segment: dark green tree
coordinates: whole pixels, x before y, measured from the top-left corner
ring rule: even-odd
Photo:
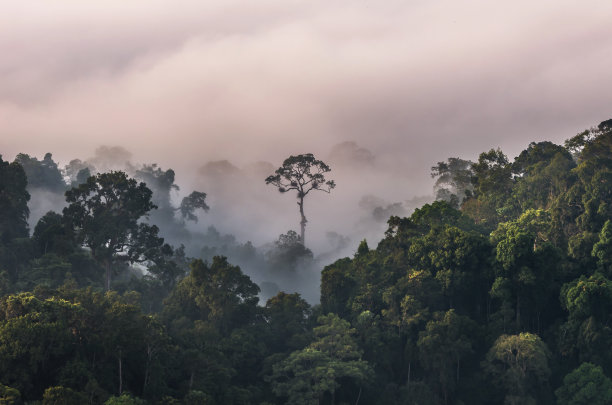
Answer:
[[[591,363],[582,363],[579,367],[564,377],[562,386],[555,391],[558,405],[604,405],[612,403],[612,381],[603,372],[602,368]]]
[[[49,210],[38,222],[35,227],[32,237],[36,255],[41,256],[50,253],[54,253],[62,255],[67,255],[75,250],[73,231],[67,227],[62,215]]]
[[[28,202],[31,198],[27,190],[27,177],[21,165],[16,162],[11,163],[3,161],[0,154],[0,292],[7,292],[32,257],[31,244],[27,238],[29,233],[27,220],[29,216]]]
[[[170,334],[181,346],[178,356],[181,360],[181,371],[177,377],[181,384],[188,390],[200,390],[212,396],[220,403],[242,403],[233,396],[244,398],[244,402],[253,402],[254,388],[250,394],[245,387],[251,386],[256,378],[259,361],[263,359],[263,349],[265,342],[257,340],[256,330],[259,311],[257,306],[259,289],[239,268],[228,263],[226,257],[214,257],[211,265],[198,259],[191,262],[191,273],[180,281],[165,302],[163,317],[168,325]]]
[[[504,399],[504,404],[513,405],[518,405],[542,403],[546,398],[548,393],[551,370],[549,366],[550,352],[545,344],[538,335],[527,333],[521,333],[517,335],[501,335],[495,342],[487,354],[485,360],[482,364],[485,372],[493,385],[497,388]]]
[[[80,405],[87,401],[87,399],[84,395],[69,388],[61,386],[56,386],[54,387],[50,387],[45,390],[43,397],[42,405]]]
[[[252,282],[250,278],[241,271],[240,267],[229,264],[226,257],[215,257],[210,265],[198,259],[190,263],[191,273],[181,281],[168,299],[165,310],[166,316],[183,314],[193,320],[203,320],[213,323],[217,329],[225,333],[234,328],[249,322],[255,313],[259,290],[258,286]]]
[[[564,199],[561,198],[575,180],[572,170],[576,165],[571,154],[564,148],[549,142],[531,143],[514,161],[512,169],[515,180],[511,200],[508,204],[507,210],[525,211],[530,208],[537,209],[566,208]]]
[[[56,193],[61,193],[65,191],[67,186],[57,165],[53,160],[51,153],[46,153],[42,161],[28,155],[20,153],[16,156],[15,161],[23,166],[23,167],[28,179],[28,187],[30,190],[36,188],[44,189]]]
[[[285,234],[281,234],[276,242],[274,242],[274,247],[266,253],[266,258],[271,270],[277,273],[290,272],[294,272],[299,264],[313,259],[312,251],[304,246],[300,237],[295,231],[290,230]]]
[[[21,393],[16,389],[0,384],[0,403],[3,405],[22,405],[21,397]]]
[[[560,284],[557,274],[558,267],[561,257],[558,250],[551,245],[548,234],[550,223],[550,216],[546,211],[529,209],[514,221],[500,223],[497,229],[491,234],[492,240],[496,245],[496,258],[499,266],[496,270],[496,278],[491,290],[491,295],[507,305],[513,305],[517,331],[525,327],[535,331],[541,330],[541,321],[549,319],[541,314],[558,306],[556,295]]]
[[[490,151],[481,153],[477,162],[472,165],[473,175],[472,180],[474,187],[474,197],[463,203],[462,210],[478,223],[492,230],[504,215],[500,216],[500,209],[504,207],[512,189],[513,184],[512,173],[512,166],[508,160],[507,156],[499,149],[491,149]]]
[[[353,336],[355,331],[347,321],[340,319],[335,313],[319,317],[319,326],[314,329],[315,341],[303,350],[295,351],[286,359],[274,365],[271,380],[273,391],[280,397],[287,398],[288,403],[297,404],[319,404],[325,394],[329,394],[331,404],[335,404],[336,392],[340,387],[343,380],[356,384],[359,390],[350,390],[350,400],[358,402],[362,391],[361,386],[370,377],[372,372],[368,363],[361,359],[361,353]]]
[[[560,296],[562,305],[569,313],[567,321],[562,327],[560,333],[560,347],[563,355],[572,358],[576,358],[580,362],[586,361],[603,366],[607,368],[612,359],[607,348],[612,344],[612,329],[609,325],[612,321],[612,282],[600,273],[596,273],[590,277],[582,276],[578,279],[566,284],[562,287]]]
[[[23,167],[17,162],[10,163],[3,160],[0,154],[0,243],[5,243],[14,238],[28,237],[28,226],[27,221],[29,214],[28,203],[30,196],[27,190],[27,178]]]
[[[152,191],[143,183],[139,184],[122,172],[109,172],[90,177],[87,182],[66,192],[66,199],[69,204],[63,211],[64,217],[70,227],[75,233],[78,242],[89,248],[93,257],[106,269],[106,290],[110,289],[112,265],[114,261],[132,262],[143,262],[160,255],[164,240],[158,237],[158,228],[138,221],[156,206],[151,202]]]
[[[473,187],[472,181],[473,173],[472,168],[473,162],[457,158],[448,158],[446,162],[439,162],[431,168],[431,174],[432,178],[437,178],[434,187],[437,200],[443,200],[448,202],[455,207],[459,207],[464,198],[472,195]]]
[[[288,294],[280,291],[278,294],[268,300],[265,307],[265,315],[269,326],[270,334],[269,347],[276,353],[298,350],[306,346],[311,336],[309,321],[309,316],[311,313],[311,307],[298,293]]]
[[[450,310],[445,313],[437,313],[432,321],[428,322],[424,331],[420,332],[417,346],[423,367],[427,372],[430,379],[443,399],[443,403],[448,404],[459,384],[461,373],[461,366],[473,352],[478,341],[477,336],[477,324],[469,318],[455,314],[455,310]]]
[[[182,199],[181,203],[178,209],[182,217],[192,221],[197,222],[198,218],[194,213],[196,209],[201,209],[205,211],[209,211],[209,207],[205,201],[207,194],[202,192],[194,191],[192,193]]]
[[[612,276],[612,221],[607,220],[604,225],[599,235],[599,241],[594,244],[592,254],[597,260],[598,269],[604,274],[609,277]]]

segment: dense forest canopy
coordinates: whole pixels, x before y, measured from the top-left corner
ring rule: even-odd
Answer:
[[[475,163],[454,156],[431,167],[436,201],[416,209],[409,215],[390,215],[383,239],[376,245],[364,239],[352,257],[341,258],[321,269],[320,303],[307,302],[300,294],[280,290],[284,282],[306,282],[305,263],[318,264],[298,233],[290,229],[264,250],[212,228],[197,237],[199,251],[167,242],[195,237],[185,224],[199,214],[214,215],[202,191],[193,191],[176,207],[169,196],[176,188],[174,171],[149,164],[131,171],[102,171],[77,159],[61,169],[49,153],[41,160],[22,153],[12,162],[0,161],[0,402],[8,404],[442,404],[609,404],[612,400],[612,201],[612,125],[610,119],[567,140],[563,146],[548,142],[531,143],[513,161],[498,148],[481,153]],[[29,202],[42,191],[64,197],[64,210],[47,213],[29,230]],[[243,271],[242,263],[263,268],[256,281]],[[267,182],[282,187],[281,178],[268,178]],[[399,211],[391,209],[379,209],[379,216]]]

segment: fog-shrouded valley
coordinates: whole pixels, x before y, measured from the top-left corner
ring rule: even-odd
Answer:
[[[612,405],[612,91],[612,5],[603,1],[511,2],[463,1],[348,1],[143,0],[94,2],[8,0],[0,13],[0,404],[7,405],[492,405]]]
[[[156,163],[135,163],[131,152],[120,146],[101,146],[95,149],[91,157],[70,159],[65,165],[55,161],[51,152],[39,157],[21,153],[14,158],[25,168],[30,180],[27,189],[30,195],[28,225],[32,231],[40,219],[49,211],[60,213],[67,205],[64,192],[84,181],[86,175],[116,171],[122,171],[141,182],[145,182],[152,191],[152,201],[156,206],[142,220],[158,226],[165,241],[175,247],[184,246],[187,256],[209,260],[216,255],[226,256],[254,280],[266,287],[261,296],[264,301],[278,291],[298,292],[312,304],[319,302],[320,269],[341,257],[353,254],[362,239],[380,240],[386,228],[386,221],[391,215],[405,216],[421,205],[434,200],[433,181],[424,195],[413,195],[403,187],[408,185],[407,176],[389,172],[377,162],[373,153],[351,140],[332,146],[324,159],[332,169],[328,175],[338,186],[326,194],[314,192],[305,199],[309,239],[304,257],[289,258],[287,271],[276,273],[272,267],[286,264],[272,265],[280,236],[300,230],[300,219],[295,192],[279,193],[278,187],[267,186],[264,180],[275,171],[284,158],[275,164],[265,161],[257,161],[239,167],[227,159],[205,162],[191,172],[182,175],[169,167],[161,167]],[[195,190],[205,193],[205,209],[197,209],[187,217],[180,216],[181,200]]]
[[[161,403],[336,403],[336,398],[364,400],[369,403],[493,403],[573,403],[586,395],[604,403],[612,396],[612,381],[605,375],[611,362],[602,349],[612,337],[605,325],[609,310],[612,227],[612,181],[612,120],[606,120],[567,139],[562,146],[549,141],[532,142],[512,160],[499,148],[480,153],[475,161],[452,156],[430,167],[431,194],[401,199],[372,184],[382,173],[373,153],[352,141],[334,145],[324,162],[310,153],[288,156],[279,166],[263,161],[240,167],[227,160],[206,162],[180,186],[174,169],[133,162],[131,153],[121,146],[99,146],[91,158],[73,159],[62,167],[49,152],[40,158],[19,152],[12,162],[0,160],[0,265],[0,318],[1,394],[7,403]],[[488,389],[475,389],[473,385],[491,380]],[[287,228],[275,237],[270,230]]]

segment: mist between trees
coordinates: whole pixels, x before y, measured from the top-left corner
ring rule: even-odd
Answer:
[[[310,239],[303,253],[293,246],[298,242],[290,237],[301,230],[294,196],[279,196],[262,181],[275,170],[275,164],[259,161],[240,168],[227,160],[208,161],[191,173],[183,174],[183,185],[179,186],[180,175],[170,168],[163,168],[156,164],[137,164],[132,161],[132,153],[119,146],[102,146],[96,149],[94,156],[86,159],[73,159],[62,165],[54,161],[52,153],[48,153],[41,159],[23,153],[14,159],[21,164],[28,175],[29,209],[28,227],[33,230],[38,221],[49,211],[60,213],[66,206],[65,191],[84,182],[90,175],[120,170],[140,182],[144,182],[153,193],[151,201],[157,208],[151,210],[139,220],[157,226],[165,242],[177,248],[184,245],[185,255],[210,261],[214,255],[225,255],[262,286],[261,299],[266,299],[279,291],[298,292],[311,303],[319,302],[320,269],[343,255],[351,254],[363,238],[377,240],[383,236],[386,221],[390,215],[405,215],[424,202],[433,200],[432,195],[392,202],[375,194],[395,198],[402,193],[384,191],[380,178],[375,184],[373,179],[384,175],[384,171],[379,168],[373,153],[353,142],[344,142],[331,148],[324,158],[333,168],[333,176],[343,183],[331,196],[310,196],[307,200]],[[205,203],[210,210],[181,211],[183,199],[194,189],[205,193]],[[144,272],[142,267],[117,272],[114,278],[122,280]],[[374,186],[367,189],[358,184],[369,179]]]
[[[354,218],[353,231],[367,229],[359,239],[334,227],[312,248],[290,225],[304,222],[304,184],[327,185],[323,200],[309,193],[308,221],[336,225],[319,210],[334,212],[333,205],[350,203],[342,192],[343,172],[307,154],[289,157],[279,169],[265,161],[242,169],[225,160],[203,164],[194,188],[178,187],[173,169],[129,163],[130,153],[120,148],[99,148],[96,157],[59,167],[50,153],[40,159],[20,153],[12,163],[0,159],[0,400],[13,404],[40,399],[46,403],[321,404],[363,403],[372,404],[606,404],[612,402],[612,357],[608,350],[612,340],[612,204],[612,119],[569,138],[563,146],[548,142],[532,142],[512,161],[498,148],[481,153],[475,162],[453,156],[431,167],[435,201],[388,202],[370,193],[374,187],[361,188],[352,205],[368,214]],[[352,176],[376,163],[373,156],[351,142],[333,149],[329,162],[348,154]],[[272,239],[242,238],[279,223],[287,229]],[[295,197],[266,191],[265,182],[298,192],[299,216],[295,213]],[[282,177],[286,167],[303,175],[311,168],[322,176]],[[240,222],[268,211],[263,221]],[[366,169],[358,181],[368,186]],[[239,208],[245,215],[230,221]]]

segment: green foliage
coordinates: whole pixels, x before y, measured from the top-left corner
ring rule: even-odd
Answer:
[[[67,228],[62,216],[52,211],[48,211],[36,224],[32,238],[37,257],[50,253],[56,253],[62,255],[68,255],[76,249],[73,242],[74,236],[71,230]]]
[[[598,242],[593,245],[592,256],[596,258],[598,269],[603,273],[609,276],[612,276],[612,222],[607,219],[600,233]]]
[[[183,401],[184,405],[213,405],[214,401],[210,396],[203,392],[195,390],[191,390],[185,397]]]
[[[491,234],[492,240],[496,245],[496,257],[499,267],[496,272],[496,280],[491,290],[491,295],[500,300],[502,310],[509,307],[513,307],[515,311],[516,325],[518,329],[525,327],[537,331],[541,329],[541,312],[548,310],[555,311],[556,299],[556,293],[559,287],[557,272],[561,256],[558,250],[548,242],[548,232],[550,221],[550,217],[546,211],[528,209],[518,219],[504,223],[500,223],[497,229]]]
[[[447,403],[459,384],[461,364],[473,353],[478,331],[476,323],[470,319],[456,314],[454,310],[450,310],[445,313],[436,313],[433,320],[428,322],[424,331],[420,331],[417,347],[424,368],[427,372],[427,376],[431,382],[431,386],[438,388],[439,395],[444,399],[444,403]]]
[[[551,354],[548,348],[538,335],[527,333],[521,333],[517,335],[501,335],[495,342],[487,354],[483,366],[484,371],[489,377],[494,385],[504,393],[506,403],[516,404],[523,403],[535,403],[544,399],[550,373],[549,361]]]
[[[431,167],[431,174],[432,178],[437,178],[434,187],[436,194],[436,199],[446,201],[451,205],[458,208],[464,198],[471,196],[473,191],[472,176],[473,178],[472,162],[458,158],[450,158],[445,162],[438,162],[437,166]]]
[[[432,228],[448,226],[453,226],[466,231],[478,231],[479,229],[470,218],[444,201],[437,201],[431,204],[426,204],[422,207],[415,210],[413,214],[408,218],[391,217],[388,222],[389,227],[385,234],[388,240],[392,238],[397,242],[403,242],[407,239],[417,236],[422,236],[428,233]]]
[[[0,243],[6,243],[12,239],[28,236],[28,228],[27,221],[29,214],[28,203],[30,196],[26,189],[27,183],[27,178],[22,166],[16,162],[10,163],[2,160],[0,154]]]
[[[569,187],[576,180],[572,170],[576,165],[570,153],[563,147],[547,142],[531,143],[528,149],[522,152],[515,160],[513,164],[513,171],[516,178],[516,183],[513,188],[511,198],[506,204],[508,208],[520,212],[530,208],[535,209],[542,208],[549,209],[553,208],[560,209],[567,209],[562,197]]]
[[[278,294],[267,301],[265,308],[265,314],[269,326],[270,336],[268,344],[273,349],[276,354],[303,348],[309,342],[311,333],[310,332],[309,317],[311,313],[311,307],[298,293],[290,294],[279,292]]]
[[[0,405],[20,405],[22,404],[20,392],[16,389],[0,384]]]
[[[147,402],[138,398],[133,397],[132,394],[124,393],[119,396],[114,396],[108,399],[103,405],[146,405]]]
[[[604,405],[612,402],[612,382],[603,372],[602,368],[589,363],[582,363],[579,367],[564,377],[562,386],[555,391],[558,405]]]
[[[350,324],[336,315],[331,313],[318,318],[320,326],[314,328],[315,340],[305,349],[291,353],[288,358],[274,365],[272,375],[270,379],[274,393],[287,399],[288,403],[303,404],[318,404],[325,394],[329,394],[334,404],[336,391],[341,387],[341,381],[346,380],[359,385],[365,382],[371,375],[371,369],[367,362],[361,359],[361,353],[353,337],[355,330],[350,328]]]
[[[72,389],[60,386],[50,387],[45,390],[43,397],[42,405],[80,405],[87,401],[84,395],[74,391]]]
[[[578,279],[564,285],[561,291],[561,297],[562,305],[569,313],[567,322],[563,325],[562,332],[563,338],[560,345],[562,353],[566,356],[573,357],[577,356],[579,361],[588,361],[608,368],[612,359],[607,348],[612,344],[612,329],[609,325],[612,317],[612,283],[603,275],[597,273],[589,277],[582,276]]]
[[[17,285],[26,290],[31,290],[37,285],[44,285],[49,287],[56,288],[63,284],[66,280],[72,277],[72,267],[71,263],[62,257],[52,253],[49,253],[37,259],[32,260],[29,271],[21,276]]]
[[[474,174],[472,180],[474,187],[474,199],[464,203],[462,207],[465,213],[473,219],[476,223],[489,229],[493,229],[497,223],[505,217],[501,209],[504,207],[506,200],[510,194],[513,185],[512,172],[512,166],[508,160],[507,156],[499,149],[496,150],[492,149],[490,151],[481,153],[477,162],[472,165],[472,170]]]
[[[122,172],[109,172],[90,177],[87,182],[66,192],[66,199],[69,205],[62,211],[70,229],[76,232],[77,242],[90,248],[93,257],[106,267],[106,288],[110,290],[111,269],[112,261],[117,260],[135,262],[159,257],[162,253],[163,239],[157,236],[158,228],[138,221],[156,206],[151,201],[152,191],[143,183],[139,184]]]
[[[219,403],[233,403],[239,396],[246,402],[252,401],[256,390],[251,389],[250,394],[247,389],[256,377],[257,369],[264,356],[265,342],[256,340],[259,333],[257,326],[259,310],[257,306],[259,289],[239,268],[228,263],[226,257],[215,257],[210,265],[200,260],[194,260],[191,264],[191,273],[180,281],[166,301],[163,317],[169,326],[169,331],[174,340],[180,344],[181,348],[178,354],[182,365],[179,378],[188,390],[199,390],[211,396]]]
[[[254,313],[258,298],[259,288],[252,282],[248,276],[244,275],[239,267],[230,265],[225,257],[215,257],[210,265],[200,260],[194,260],[190,265],[191,273],[179,283],[167,301],[166,316],[182,313],[193,320],[204,320],[215,324],[219,329],[226,331],[237,325],[247,322]]]
[[[349,300],[353,293],[357,283],[350,273],[352,269],[353,265],[349,258],[339,260],[332,264],[325,267],[322,272],[321,279],[321,302],[322,310],[327,313],[332,312],[344,316],[348,315],[350,307]]]
[[[46,153],[42,161],[39,160],[26,154],[21,153],[16,156],[15,161],[21,165],[26,173],[29,189],[42,189],[57,193],[63,193],[67,187],[59,170],[57,164],[53,161],[51,153]]]
[[[274,247],[266,253],[266,258],[272,272],[279,274],[295,272],[298,266],[312,260],[313,254],[311,250],[305,247],[299,235],[294,230],[290,230],[285,234],[281,234],[276,242],[274,242]]]
[[[92,166],[73,160],[64,172],[77,187],[67,192],[68,206],[61,215],[49,211],[36,225],[32,238],[28,238],[26,174],[42,168],[54,173],[51,155],[41,162],[23,155],[20,159],[30,165],[26,173],[18,163],[0,163],[0,337],[0,403],[20,403],[20,391],[25,401],[51,403],[183,403],[236,404],[309,403],[420,404],[554,404],[554,385],[559,404],[611,403],[609,374],[612,370],[612,287],[609,280],[612,270],[612,125],[607,121],[570,139],[564,147],[548,142],[532,143],[511,162],[500,149],[482,153],[476,164],[454,157],[432,168],[440,200],[417,209],[409,218],[391,217],[383,240],[374,249],[364,239],[352,258],[343,258],[325,267],[321,275],[321,305],[311,306],[298,295],[278,291],[262,306],[258,306],[258,285],[219,253],[228,254],[249,268],[274,266],[277,277],[288,277],[302,259],[311,260],[312,254],[295,231],[282,235],[266,257],[249,243],[243,245],[211,228],[202,237],[201,259],[187,259],[184,247],[173,249],[158,236],[157,224],[174,240],[189,235],[171,202],[175,173],[150,164],[135,172],[149,187],[118,171],[85,177]],[[297,190],[304,231],[303,199],[311,189],[330,192],[335,183],[324,178],[330,168],[310,155],[293,156],[266,181],[284,191]],[[123,270],[111,293],[101,293],[103,271]],[[183,205],[186,219],[198,208],[207,208],[203,192]],[[127,264],[142,263],[142,274]],[[156,204],[161,209],[147,217]]]
[[[168,340],[163,327],[153,319],[142,315],[137,306],[127,303],[131,298],[114,293],[105,295],[85,290],[66,289],[60,291],[42,290],[36,294],[26,293],[4,297],[0,302],[0,382],[20,389],[29,400],[40,398],[47,387],[56,387],[47,394],[49,400],[59,397],[78,398],[71,391],[78,391],[90,398],[104,398],[111,392],[116,392],[119,380],[118,365],[120,360],[124,371],[121,376],[123,386],[148,395],[153,380],[159,389],[164,390],[163,370],[158,366],[168,351]]]

